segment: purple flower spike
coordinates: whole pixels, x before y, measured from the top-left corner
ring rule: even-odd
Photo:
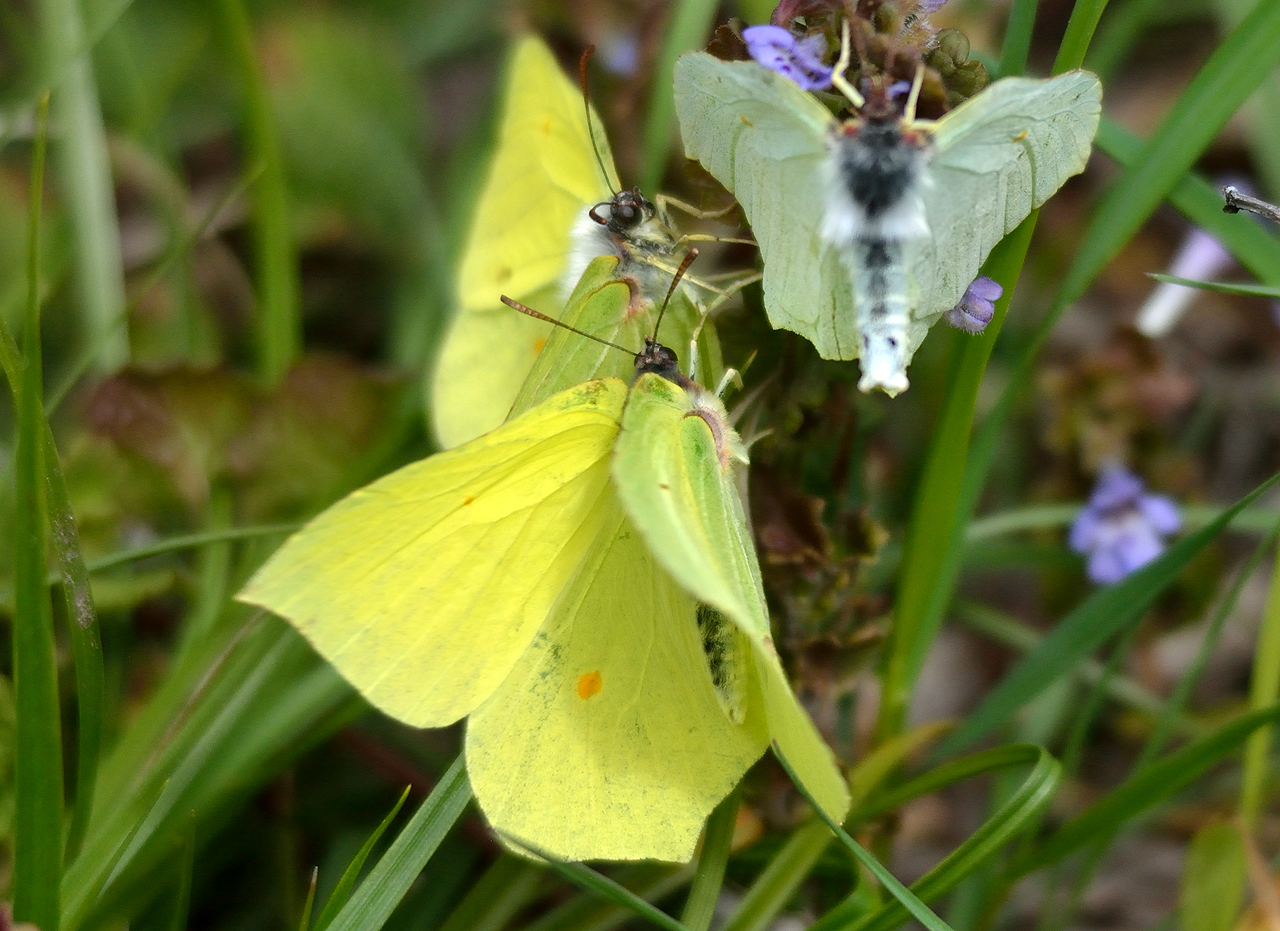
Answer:
[[[920,0],[916,9],[920,15],[925,16],[935,12],[947,3],[949,0]]]
[[[825,39],[820,33],[800,39],[783,27],[771,25],[758,25],[744,29],[742,35],[749,53],[756,62],[793,80],[804,90],[822,90],[831,86],[832,69],[822,64],[827,48]]]
[[[999,283],[985,276],[979,276],[967,288],[959,304],[943,315],[952,326],[972,334],[982,333],[993,318],[994,314],[994,302],[1002,296],[1003,288]]]
[[[1070,528],[1068,540],[1072,550],[1088,556],[1087,574],[1092,581],[1102,584],[1114,583],[1157,557],[1163,550],[1165,537],[1178,531],[1182,525],[1181,516],[1175,503],[1168,497],[1146,493],[1144,484],[1137,476],[1120,466],[1111,466],[1100,475],[1089,501]]]

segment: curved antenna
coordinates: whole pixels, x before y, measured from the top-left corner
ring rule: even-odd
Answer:
[[[596,136],[593,128],[592,117],[592,108],[589,100],[587,70],[589,60],[595,50],[595,45],[589,45],[584,51],[580,59],[579,72],[588,132],[594,156],[600,169],[606,185],[615,197],[619,192],[614,189],[599,150],[596,144]]]
[[[619,350],[633,357],[639,353],[584,331],[537,311],[518,301],[503,295],[500,298],[502,302],[513,309],[532,317],[550,323],[607,346]]]
[[[673,294],[689,267],[699,254],[697,248],[691,248],[685,256],[674,275],[656,321],[652,338],[656,342],[660,325],[670,300]]]
[[[865,103],[864,97],[845,79],[845,74],[850,63],[850,33],[848,19],[842,21],[841,51],[831,77],[832,84],[851,102],[856,110],[861,110]]]

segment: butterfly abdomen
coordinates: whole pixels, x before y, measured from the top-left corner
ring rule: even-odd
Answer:
[[[697,619],[702,645],[718,700],[727,717],[739,725],[745,719],[746,705],[746,646],[736,626],[715,610],[705,605],[698,605]]]
[[[858,386],[865,392],[878,387],[893,396],[906,388],[906,331],[910,313],[904,243],[930,234],[920,193],[928,183],[926,168],[929,149],[923,135],[904,129],[898,119],[854,121],[840,126],[831,139],[827,162],[829,197],[821,231],[823,239],[838,249],[852,279],[863,372]]]

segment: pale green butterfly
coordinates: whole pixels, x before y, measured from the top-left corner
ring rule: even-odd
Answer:
[[[906,366],[932,324],[958,302],[994,245],[1086,165],[1100,114],[1101,88],[1097,76],[1078,70],[1047,80],[1008,78],[996,82],[934,123],[913,119],[915,87],[902,118],[891,108],[885,93],[869,103],[841,78],[849,56],[846,40],[834,80],[862,114],[843,123],[791,80],[752,61],[724,62],[702,52],[684,54],[675,65],[675,97],[685,150],[737,197],[757,238],[764,261],[764,302],[772,325],[804,334],[826,359],[862,359],[861,390],[880,388],[893,396],[907,387]]]
[[[481,810],[510,847],[566,859],[690,859],[704,819],[773,740],[825,811],[840,819],[848,805],[848,791],[833,757],[791,692],[771,640],[756,556],[733,476],[745,453],[717,397],[680,376],[672,353],[650,340],[635,360],[632,386],[617,377],[580,378],[616,369],[617,353],[568,352],[561,340],[585,341],[561,329],[552,334],[509,421],[477,439],[399,470],[340,501],[288,540],[237,597],[284,615],[375,706],[412,726],[442,726],[467,716],[466,767]],[[632,333],[650,309],[635,314],[630,286],[616,279],[617,258],[591,262],[569,302],[565,322],[588,335]]]

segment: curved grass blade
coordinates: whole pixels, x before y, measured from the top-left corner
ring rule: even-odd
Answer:
[[[769,862],[758,878],[753,883],[722,931],[762,931],[770,926],[794,895],[831,842],[831,834],[825,823],[819,820],[811,820],[796,829]]]
[[[1052,74],[1057,75],[1082,66],[1099,21],[1108,4],[1108,0],[1078,0],[1073,5],[1070,18],[1052,68]]]
[[[1113,636],[1138,621],[1163,590],[1175,579],[1189,561],[1218,536],[1234,517],[1280,479],[1279,472],[1222,513],[1213,522],[1175,542],[1159,558],[1114,585],[1099,589],[1058,623],[1034,650],[1025,655],[943,744],[938,751],[942,755],[958,751],[987,734]]]
[[[999,77],[1017,76],[1022,75],[1025,70],[1035,24],[1038,0],[1014,0],[1006,24],[998,73]]]
[[[736,789],[713,810],[707,820],[702,846],[698,855],[694,878],[681,915],[681,923],[691,931],[706,931],[710,926],[715,904],[718,899],[729,859],[741,794]]]
[[[390,847],[329,925],[334,931],[375,931],[383,925],[409,889],[450,829],[461,815],[472,796],[463,758],[460,754]]]
[[[347,901],[358,877],[370,852],[399,812],[408,796],[411,787],[407,787],[391,810],[375,829],[357,852],[329,896],[314,926],[314,931],[324,931]]]
[[[929,931],[952,931],[949,926],[898,880],[871,854],[849,835],[840,824],[831,819],[811,797],[782,754],[775,741],[772,746],[775,755],[797,789],[822,821],[857,859],[885,888],[903,907],[904,911],[921,923]]]
[[[439,931],[501,931],[513,916],[528,904],[538,892],[546,871],[538,864],[505,852],[494,862],[480,879],[476,881],[444,923],[439,926]]]
[[[1018,788],[989,819],[936,866],[911,886],[910,890],[924,902],[931,902],[949,892],[988,861],[1014,837],[1038,823],[1038,816],[1048,805],[1057,789],[1062,774],[1058,763],[1042,746],[1014,745],[974,755],[966,760],[941,767],[885,798],[890,811],[906,800],[974,775],[1012,767],[1031,765],[1031,770]],[[892,931],[909,918],[907,907],[900,901],[891,901],[850,927],[850,931]],[[834,931],[839,925],[823,917],[810,931]]]
[[[1159,273],[1147,273],[1149,277],[1161,282],[1175,284],[1214,292],[1250,296],[1274,298],[1280,299],[1280,287],[1254,284],[1195,280]]]
[[[16,714],[14,779],[16,800],[12,886],[14,919],[33,923],[45,931],[58,931],[60,920],[59,880],[62,864],[62,741],[52,612],[46,578],[45,420],[42,407],[42,361],[40,339],[39,260],[48,97],[39,106],[31,178],[28,247],[28,294],[23,333],[23,361],[17,418],[17,446],[15,452],[15,493],[18,503],[13,518],[15,611],[12,623],[14,689]]]
[[[632,912],[623,906],[601,900],[593,895],[582,893],[557,906],[525,927],[522,931],[609,931],[631,920]],[[634,894],[648,902],[657,903],[682,888],[691,881],[694,870],[688,866],[676,867],[650,862],[621,867],[616,874],[621,882]]]
[[[1074,521],[1084,506],[1081,502],[1062,504],[1037,505],[998,512],[972,521],[966,531],[966,542],[972,543],[1020,531],[1063,528]],[[1228,529],[1235,532],[1269,534],[1280,519],[1280,511],[1263,507],[1244,509],[1231,522]],[[1185,527],[1191,531],[1213,522],[1223,511],[1222,507],[1187,505],[1181,511]]]
[[[1011,876],[1021,876],[1056,862],[1096,840],[1109,837],[1119,825],[1172,796],[1231,753],[1258,728],[1280,721],[1280,704],[1239,717],[1210,734],[1172,753],[1136,774],[1063,826],[1045,841],[1017,859],[1011,866]]]

